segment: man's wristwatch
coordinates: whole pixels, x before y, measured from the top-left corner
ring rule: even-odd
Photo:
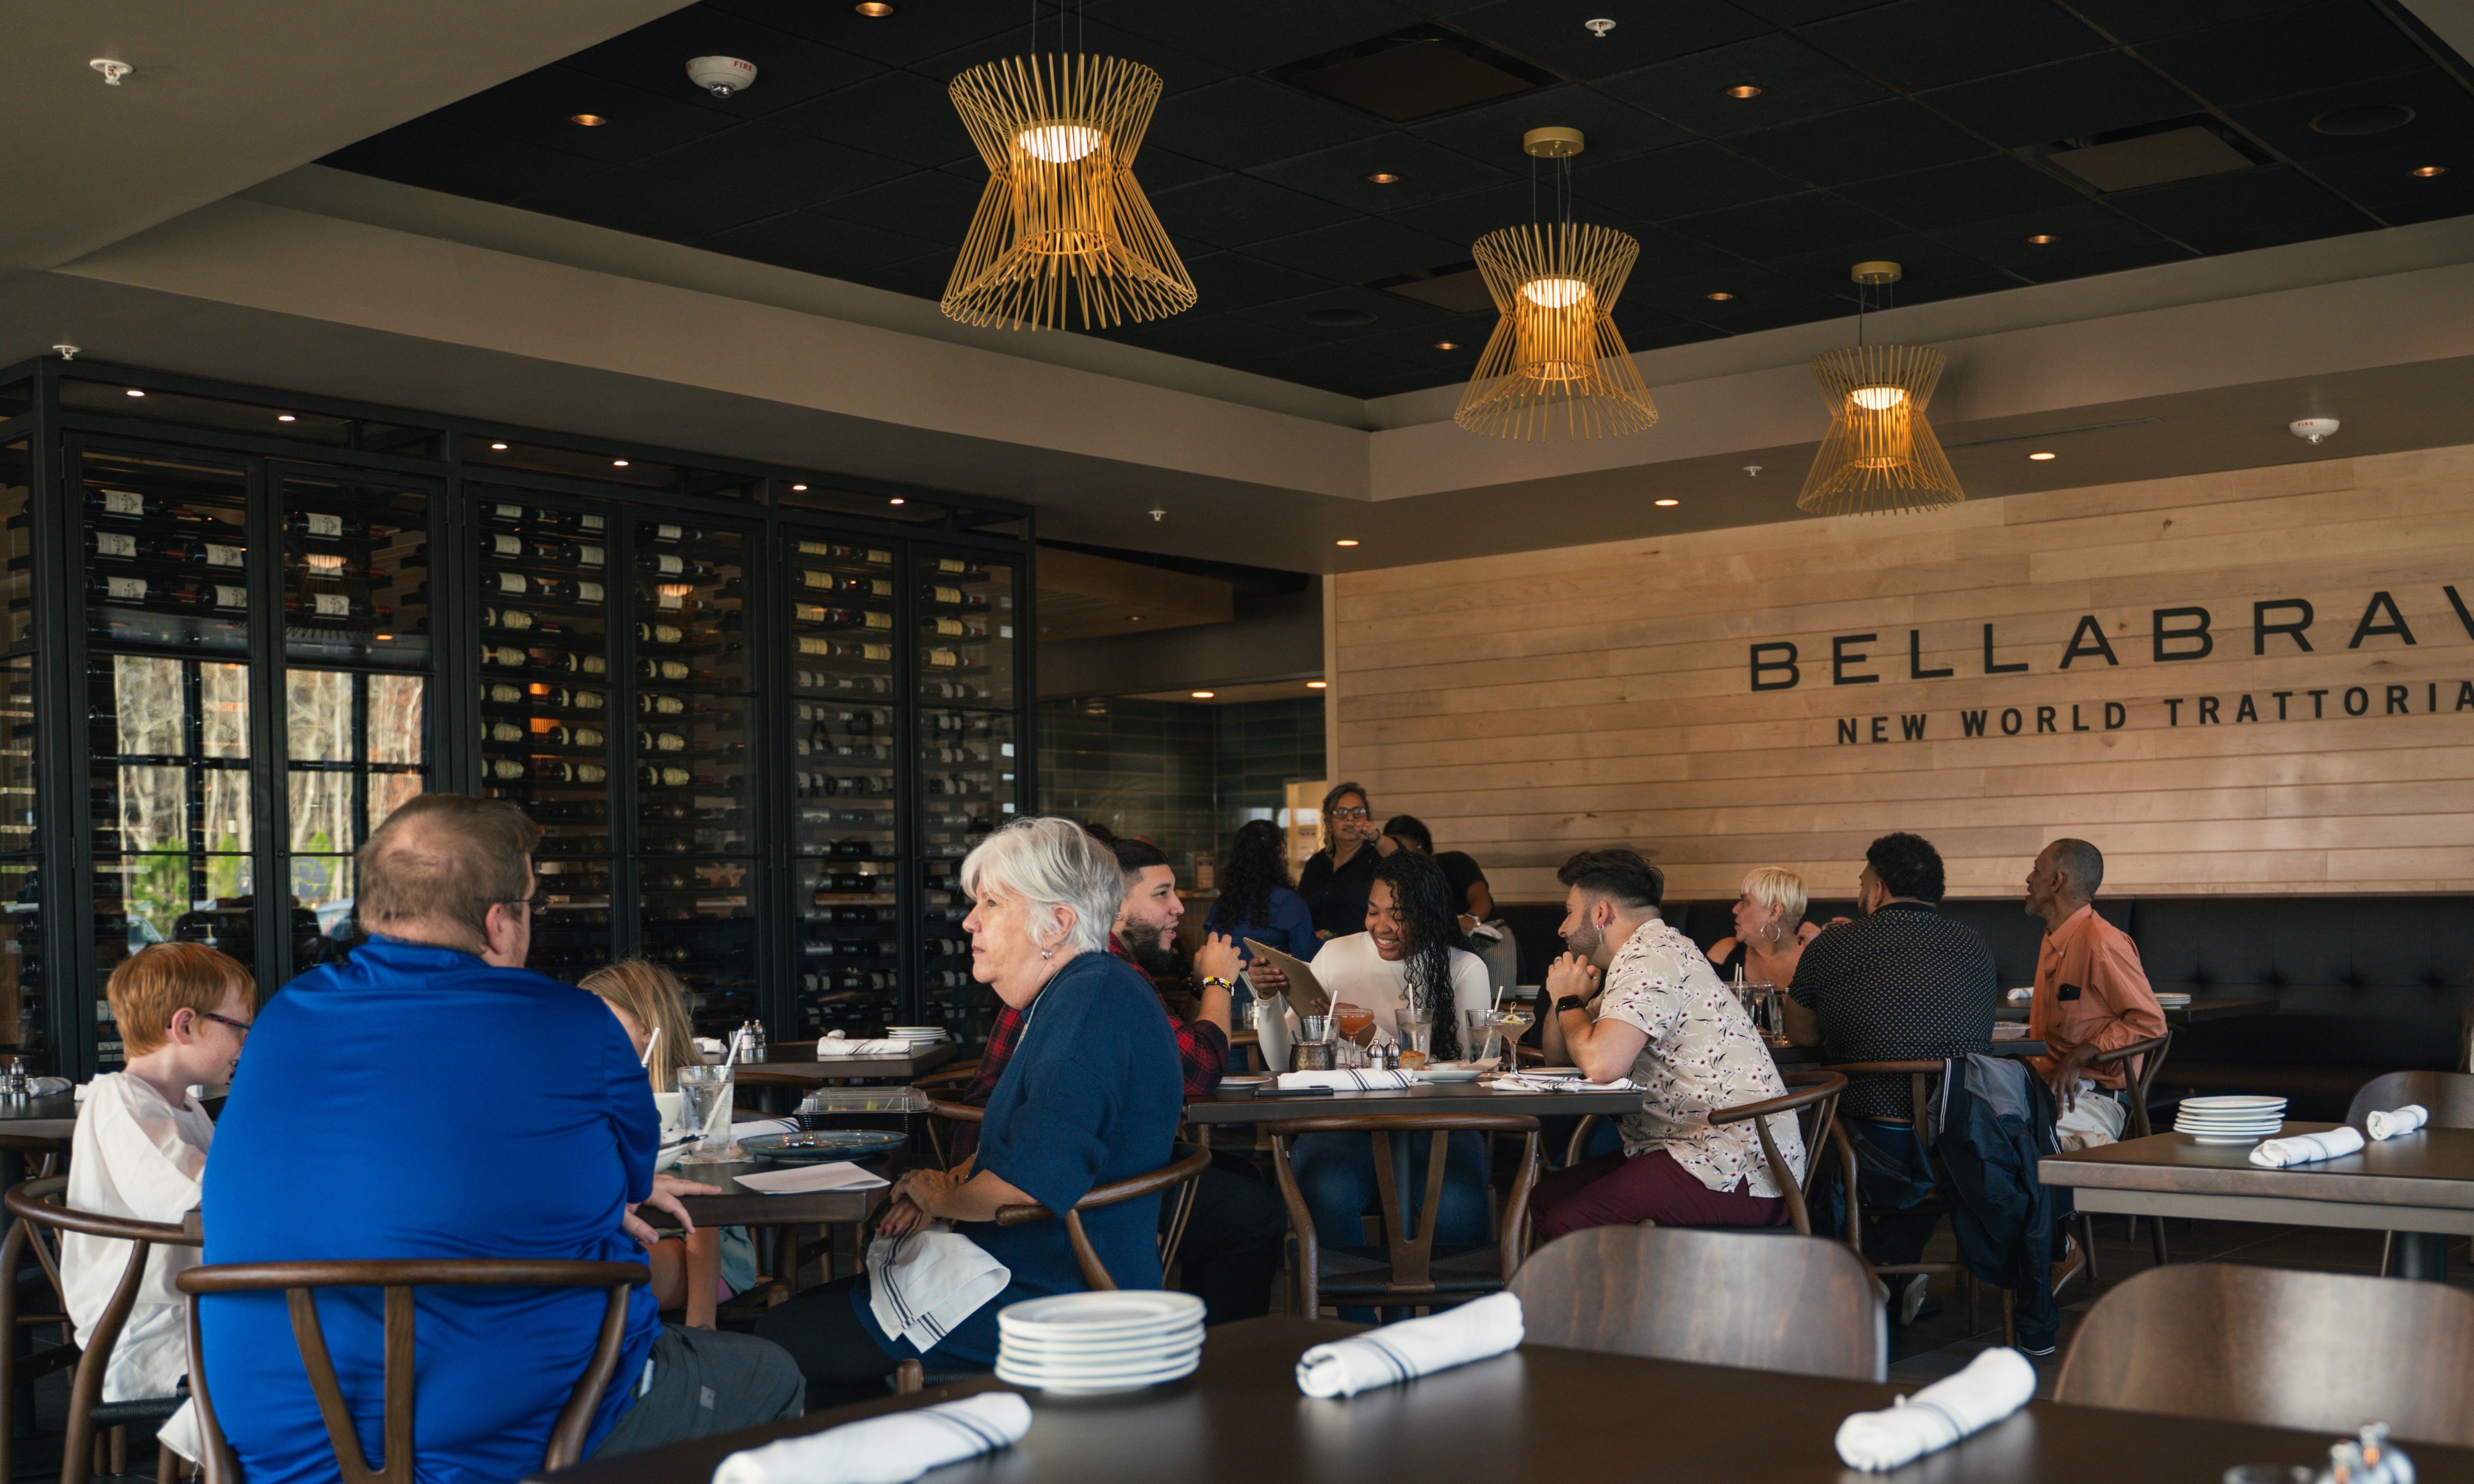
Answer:
[[[1558,999],[1554,1007],[1555,1013],[1559,1015],[1571,1010],[1586,1010],[1586,1002],[1582,997],[1575,995],[1564,995]]]

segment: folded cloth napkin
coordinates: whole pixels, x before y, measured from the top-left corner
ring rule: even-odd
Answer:
[[[36,1076],[28,1078],[28,1092],[30,1096],[49,1096],[71,1091],[73,1085],[67,1078]]]
[[[891,1057],[908,1055],[915,1042],[900,1039],[873,1039],[852,1040],[835,1036],[820,1040],[814,1044],[819,1059],[845,1056]]]
[[[2408,1105],[2392,1111],[2374,1111],[2368,1114],[2365,1121],[2370,1137],[2375,1140],[2384,1140],[2421,1128],[2427,1124],[2429,1116],[2427,1109],[2420,1105]]]
[[[906,1337],[919,1352],[927,1352],[1007,1287],[1011,1271],[969,1238],[952,1232],[946,1223],[933,1223],[926,1228],[897,1237],[877,1236],[866,1253],[871,1311],[885,1333]]]
[[[1031,1413],[1021,1394],[995,1390],[934,1405],[885,1414],[731,1454],[715,1469],[711,1484],[903,1484],[932,1470],[1011,1445],[1026,1435]]]
[[[2253,1148],[2249,1157],[2250,1162],[2264,1167],[2276,1168],[2329,1160],[2360,1151],[2366,1146],[2363,1132],[2348,1125],[2341,1125],[2324,1133],[2293,1136],[2267,1140]]]
[[[1588,1082],[1578,1077],[1554,1078],[1510,1073],[1496,1077],[1492,1085],[1495,1090],[1534,1092],[1613,1092],[1644,1090],[1644,1086],[1627,1077],[1604,1083]]]
[[[836,1161],[773,1170],[739,1177],[739,1185],[766,1193],[797,1193],[842,1189],[862,1190],[888,1185],[887,1180],[849,1161]]]
[[[1893,1470],[1928,1453],[1953,1445],[2015,1412],[2032,1397],[2038,1380],[2032,1364],[2018,1350],[1998,1347],[1982,1352],[1961,1371],[1898,1400],[1891,1409],[1852,1414],[1841,1422],[1835,1435],[1835,1448],[1844,1464],[1869,1472]]]
[[[1303,1071],[1280,1073],[1277,1085],[1283,1089],[1315,1089],[1337,1091],[1402,1089],[1414,1086],[1414,1079],[1405,1071],[1371,1068],[1359,1070]]]
[[[1525,1334],[1520,1299],[1509,1292],[1500,1292],[1426,1317],[1389,1325],[1309,1349],[1298,1358],[1297,1373],[1300,1392],[1317,1399],[1348,1396],[1507,1352],[1520,1345]]]

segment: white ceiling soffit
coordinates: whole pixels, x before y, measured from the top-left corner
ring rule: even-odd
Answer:
[[[682,0],[18,0],[0,9],[0,134],[8,144],[11,210],[0,214],[0,271],[52,267],[613,36],[680,7]],[[88,65],[97,58],[125,61],[135,70],[116,86]]]

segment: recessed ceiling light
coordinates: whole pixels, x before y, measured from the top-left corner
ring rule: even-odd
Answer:
[[[292,422],[296,420],[295,415],[284,414],[279,416],[279,422]]]
[[[1319,689],[1327,688],[1327,682],[1323,681],[1318,680],[1316,681],[1310,681],[1306,682],[1307,688],[1314,688]]]
[[[1707,299],[1714,301],[1724,301],[1731,300],[1735,297],[1734,293],[1726,291],[1714,291],[1704,295]]]
[[[1214,699],[1216,692],[1207,690],[1197,690],[1190,692],[1191,698],[1200,700]]]
[[[861,15],[872,18],[882,18],[895,13],[895,7],[886,0],[860,0],[853,6],[854,11]]]
[[[502,442],[495,442],[490,445],[493,451],[506,451],[510,445]]]
[[[1142,621],[1142,615],[1136,614],[1132,614],[1128,616],[1128,621],[1133,622],[1138,622]]]
[[[1654,505],[1658,507],[1675,507],[1681,503],[1677,498],[1660,498],[1653,501]]]
[[[2414,168],[2409,173],[2416,178],[2429,179],[2447,174],[2449,167],[2444,165],[2427,165]]]
[[[2038,233],[2027,236],[2025,240],[2028,244],[2041,246],[2054,244],[2060,240],[2056,234],[2047,233]]]
[[[2055,453],[2049,451],[2032,452],[2027,456],[2030,461],[2041,462],[2048,462],[2058,458]]]
[[[1355,539],[1338,539],[1334,544],[1341,547],[1356,547],[1361,543]]]
[[[613,467],[622,468],[630,467],[630,461],[623,459],[615,459],[613,462]]]
[[[1741,101],[1746,101],[1763,95],[1767,88],[1758,84],[1744,84],[1725,88],[1725,96]]]
[[[1379,171],[1367,175],[1364,179],[1370,183],[1387,185],[1399,182],[1403,177],[1397,173]]]
[[[128,389],[126,395],[132,397],[143,397],[146,394],[143,390],[137,389]]]
[[[907,503],[905,497],[890,497],[889,504],[895,506],[901,506]]]
[[[570,116],[570,122],[582,127],[592,128],[604,126],[608,121],[605,116],[587,112],[579,112]]]
[[[1434,348],[1443,352],[1459,349],[1459,343],[1450,341],[1443,341],[1435,344]]]
[[[794,484],[789,487],[793,491],[806,491],[809,487],[803,483]]]

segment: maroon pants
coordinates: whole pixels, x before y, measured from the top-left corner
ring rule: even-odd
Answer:
[[[1785,1225],[1790,1218],[1784,1199],[1752,1195],[1745,1181],[1730,1191],[1712,1191],[1662,1149],[1632,1157],[1617,1153],[1591,1159],[1540,1178],[1533,1192],[1530,1206],[1540,1244],[1580,1229],[1603,1225],[1633,1225],[1648,1219],[1663,1227],[1768,1227]]]

